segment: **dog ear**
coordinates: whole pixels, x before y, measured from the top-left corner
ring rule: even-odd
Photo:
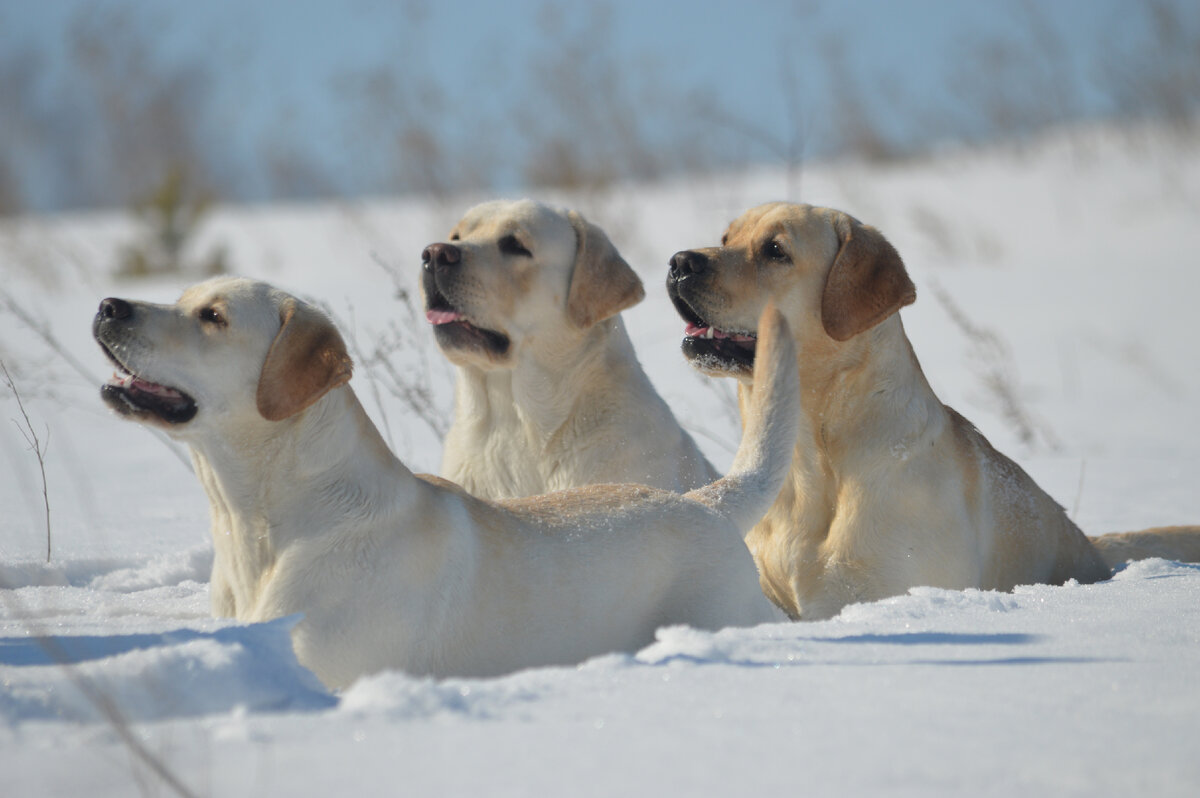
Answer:
[[[575,230],[578,243],[575,264],[568,291],[567,316],[579,327],[585,329],[638,303],[644,298],[644,289],[641,280],[618,252],[605,233],[597,226],[588,222],[578,213],[570,210],[568,217]]]
[[[271,421],[283,420],[310,406],[329,391],[349,381],[353,365],[341,336],[330,320],[313,308],[288,296],[280,306],[281,327],[271,346],[261,371],[256,396],[258,410],[263,417]]]
[[[844,214],[839,214],[834,224],[840,243],[840,248],[826,278],[821,307],[822,322],[827,334],[837,341],[846,341],[878,324],[902,307],[914,303],[916,296],[915,287],[907,274],[899,254],[879,231]]]

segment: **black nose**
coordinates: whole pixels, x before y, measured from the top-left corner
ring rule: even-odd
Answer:
[[[457,264],[461,261],[462,253],[460,249],[452,244],[444,243],[437,243],[427,246],[422,252],[422,263],[427,270],[437,266],[445,266]]]
[[[104,319],[125,320],[129,318],[133,315],[133,307],[125,300],[110,297],[102,300],[99,307],[98,316]]]
[[[679,279],[686,276],[702,274],[706,269],[709,262],[708,257],[701,253],[693,251],[680,251],[673,255],[670,260],[669,276],[674,279]]]

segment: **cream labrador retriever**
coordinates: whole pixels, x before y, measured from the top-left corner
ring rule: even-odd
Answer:
[[[423,251],[422,283],[427,313],[440,349],[458,367],[454,421],[445,441],[441,474],[482,498],[508,498],[597,483],[634,482],[681,492],[712,482],[718,475],[657,393],[639,363],[619,313],[643,299],[643,285],[602,230],[576,213],[525,200],[488,202],[470,209],[449,235],[449,242],[432,244]]]
[[[1200,529],[1183,527],[1101,537],[1090,541],[1018,465],[994,449],[973,425],[934,396],[905,334],[898,309],[915,301],[915,289],[897,252],[878,231],[839,211],[778,202],[752,209],[731,224],[718,247],[679,252],[671,260],[667,284],[670,297],[687,324],[682,349],[693,365],[712,375],[737,377],[742,410],[750,413],[765,368],[756,364],[756,319],[769,300],[786,316],[795,341],[801,390],[801,430],[790,473],[773,507],[746,539],[760,568],[764,591],[793,617],[816,620],[837,614],[845,604],[901,594],[917,585],[1008,590],[1023,583],[1092,582],[1110,577],[1111,566],[1129,557],[1158,556],[1193,559],[1200,554]]]
[[[389,667],[438,676],[489,676],[532,666],[573,663],[599,653],[643,647],[665,623],[714,628],[784,619],[763,594],[743,536],[770,506],[788,470],[798,414],[793,345],[781,315],[764,321],[770,333],[760,345],[760,359],[775,376],[760,375],[761,391],[730,474],[710,485],[683,495],[638,485],[605,485],[512,501],[486,502],[439,478],[414,475],[391,454],[347,383],[353,367],[339,332],[317,309],[266,284],[219,277],[191,288],[172,306],[105,298],[94,320],[94,337],[119,371],[100,391],[106,403],[130,419],[162,429],[189,445],[198,477],[209,496],[215,554],[211,584],[213,614],[250,622],[303,613],[292,634],[297,657],[329,686],[345,686],[361,675]]]

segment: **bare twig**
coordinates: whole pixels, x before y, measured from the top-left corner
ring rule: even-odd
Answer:
[[[171,770],[133,734],[129,723],[113,699],[77,668],[73,664],[69,655],[57,640],[38,624],[32,622],[30,613],[24,611],[15,595],[6,585],[0,584],[0,596],[12,616],[25,619],[26,628],[46,654],[62,668],[65,675],[86,699],[102,716],[137,760],[147,767],[178,795],[190,798],[196,794],[187,788]],[[4,362],[0,359],[0,369],[3,373],[6,384],[16,400],[25,424],[24,428],[17,426],[37,456],[42,479],[46,529],[46,562],[51,560],[51,539],[50,506],[45,468],[45,449],[37,435],[18,391]]]
[[[397,268],[389,264],[377,253],[371,252],[372,260],[391,277],[396,298],[404,309],[403,329],[394,321],[389,327],[390,335],[381,337],[375,348],[364,361],[369,367],[378,368],[384,378],[384,388],[402,400],[427,424],[440,440],[444,438],[449,428],[445,415],[437,409],[433,396],[433,365],[429,359],[427,347],[410,347],[408,343],[426,335],[424,316],[418,309],[416,300],[408,289]],[[397,368],[390,356],[403,349],[412,349],[419,361],[419,368],[403,371]]]
[[[0,371],[3,371],[5,382],[15,399],[25,423],[24,428],[14,420],[15,424],[37,458],[42,482],[45,513],[46,545],[46,563],[51,562],[52,544],[50,506],[48,495],[48,486],[45,470],[45,456],[49,438],[49,430],[46,428],[46,442],[44,446],[38,437],[23,403],[21,396],[3,360],[0,358]]]

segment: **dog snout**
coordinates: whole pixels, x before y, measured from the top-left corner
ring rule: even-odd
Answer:
[[[700,252],[692,251],[680,251],[673,255],[669,262],[669,277],[676,280],[689,276],[702,274],[708,266],[708,257]]]
[[[133,308],[131,304],[124,300],[110,297],[102,300],[99,307],[98,314],[98,318],[106,320],[126,320],[133,316]]]
[[[444,243],[436,243],[428,246],[422,252],[422,262],[425,269],[431,269],[437,266],[447,266],[461,263],[462,253],[460,249],[452,244]]]

